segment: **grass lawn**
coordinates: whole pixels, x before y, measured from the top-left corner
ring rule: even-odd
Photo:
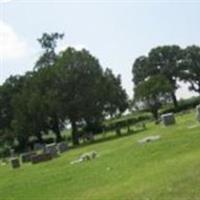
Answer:
[[[19,169],[13,170],[8,166],[0,166],[0,200],[83,200],[165,200],[200,200],[200,126],[189,128],[187,127],[196,124],[195,113],[189,114],[177,117],[177,124],[166,128],[161,125],[147,124],[147,128],[145,131],[125,137],[120,138],[75,149],[67,152],[58,158],[48,162],[36,165],[26,164]],[[99,154],[99,157],[92,161],[71,165],[69,162],[75,159],[81,154],[93,150]],[[141,145],[137,141],[149,135],[160,135],[161,139],[153,142]]]

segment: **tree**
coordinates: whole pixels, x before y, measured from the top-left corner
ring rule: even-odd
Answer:
[[[180,76],[180,65],[182,58],[182,51],[179,46],[175,45],[170,45],[172,46],[165,46],[157,47],[151,50],[148,57],[149,59],[149,66],[151,69],[151,71],[149,75],[152,76],[156,74],[160,74],[170,83],[171,87],[171,97],[175,107],[179,106],[178,105],[177,99],[175,93],[178,87],[177,81]]]
[[[189,89],[199,93],[200,95],[200,47],[193,45],[194,46],[189,46],[184,50],[184,54],[183,59],[181,66],[182,67],[181,71],[182,71],[181,75],[181,79],[185,81],[190,83],[190,85]]]
[[[144,103],[153,115],[156,121],[158,118],[158,111],[164,101],[165,103],[168,98],[171,90],[171,86],[169,82],[161,75],[155,75],[137,85],[134,90],[134,95],[135,101],[142,102]]]
[[[37,69],[37,73],[35,75],[34,81],[37,88],[36,90],[43,96],[45,96],[45,98],[44,102],[47,106],[48,110],[46,110],[46,114],[48,114],[48,119],[49,129],[50,129],[55,133],[57,138],[57,142],[61,141],[62,140],[61,135],[61,128],[63,128],[63,124],[65,120],[63,117],[62,105],[60,101],[59,100],[58,87],[56,83],[58,82],[56,78],[56,73],[55,64],[58,58],[58,56],[55,51],[57,44],[58,39],[62,39],[64,36],[64,34],[57,33],[53,33],[49,34],[48,33],[44,33],[40,39],[38,39],[39,42],[44,52],[37,62],[36,63],[35,68]]]
[[[3,139],[5,143],[8,142],[11,144],[14,142],[15,136],[14,131],[12,127],[12,121],[14,117],[14,107],[13,105],[15,104],[14,97],[20,92],[25,80],[24,77],[20,76],[10,76],[4,83],[0,88],[0,123],[1,137],[5,138]]]
[[[57,45],[57,41],[58,39],[62,39],[64,36],[64,34],[57,33],[53,33],[49,34],[48,33],[44,33],[41,38],[38,39],[38,40],[43,50],[44,48],[44,52],[38,60],[35,65],[36,70],[37,69],[39,68],[53,66],[56,60],[57,56],[55,50],[55,49]]]
[[[38,90],[37,83],[35,79],[37,72],[31,72],[33,73],[28,73],[23,76],[24,80],[24,82],[23,86],[20,91],[13,98],[13,106],[14,114],[12,122],[12,127],[15,133],[16,138],[19,142],[19,149],[25,149],[28,145],[28,141],[30,136],[37,136],[38,141],[42,143],[43,141],[42,137],[43,133],[48,133],[48,129],[47,122],[48,117],[47,113],[48,109],[46,102],[46,98],[44,94]]]
[[[101,120],[103,117],[103,94],[102,90],[103,84],[103,71],[97,59],[91,55],[88,51],[84,50],[78,51],[72,48],[69,48],[60,54],[55,67],[57,69],[58,83],[59,92],[63,107],[66,117],[70,121],[72,129],[72,136],[73,144],[75,145],[79,144],[78,130],[77,123],[92,123],[97,120]]]
[[[142,82],[153,73],[149,71],[151,68],[150,69],[149,64],[148,57],[144,56],[141,56],[137,58],[134,63],[132,67],[133,82],[136,87],[138,84]]]
[[[128,96],[126,92],[122,87],[121,82],[121,77],[120,75],[116,76],[113,74],[112,70],[107,68],[104,73],[104,76],[105,80],[103,84],[104,84],[105,92],[105,97],[104,95],[105,100],[105,104],[104,108],[106,113],[107,113],[112,117],[116,114],[120,114],[124,112],[128,107]]]

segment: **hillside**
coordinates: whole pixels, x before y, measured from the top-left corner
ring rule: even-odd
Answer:
[[[0,166],[0,199],[3,200],[64,200],[114,200],[118,199],[155,200],[195,200],[200,199],[200,189],[199,191],[200,182],[200,127],[196,126],[195,113],[191,113],[177,117],[177,123],[175,126],[167,127],[160,125],[155,126],[153,123],[147,124],[147,129],[142,132],[128,136],[71,150],[58,158],[52,161],[36,165],[26,164],[19,169],[13,170],[8,166]],[[69,163],[82,154],[94,150],[99,156],[94,160],[72,165]],[[161,135],[160,140],[140,145],[137,141],[149,135]]]

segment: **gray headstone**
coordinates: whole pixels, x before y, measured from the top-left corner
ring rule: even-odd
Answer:
[[[10,161],[12,168],[15,169],[20,167],[20,162],[18,158],[11,158]]]
[[[10,149],[10,157],[15,157],[16,156],[15,153],[14,149]]]
[[[172,125],[176,123],[175,118],[173,113],[166,113],[168,114],[163,114],[161,117],[162,121],[165,126]]]
[[[36,153],[34,152],[29,152],[21,154],[21,161],[24,162],[22,163],[31,162],[32,156],[36,155]]]
[[[52,144],[46,145],[45,148],[45,153],[49,154],[53,157],[57,157],[58,155],[57,145],[54,143]]]
[[[45,145],[44,144],[36,143],[34,145],[34,151],[44,151],[45,149]]]
[[[196,108],[196,111],[197,119],[200,123],[200,106],[199,104]]]
[[[68,150],[68,147],[67,142],[61,142],[57,144],[58,151],[61,153],[62,153]]]

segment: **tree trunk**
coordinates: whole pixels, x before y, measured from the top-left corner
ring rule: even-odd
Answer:
[[[79,145],[79,137],[77,131],[77,126],[75,121],[73,120],[71,120],[72,134],[72,141],[74,146]]]
[[[61,133],[59,128],[58,125],[55,129],[56,138],[56,142],[61,142],[62,140]]]
[[[61,142],[62,140],[61,134],[59,126],[59,123],[57,118],[56,116],[54,123],[54,131],[56,135],[56,142]]]
[[[19,137],[18,140],[19,141],[19,145],[17,149],[19,151],[21,151],[26,150],[26,149],[28,145],[28,139],[23,137]]]
[[[178,103],[175,93],[175,91],[174,91],[170,93],[172,94],[171,95],[174,106],[176,109],[178,107]]]
[[[157,123],[158,117],[158,109],[152,109],[152,113],[154,118],[156,121]]]
[[[128,121],[127,123],[127,132],[129,135],[130,131],[130,125]]]
[[[38,142],[42,144],[43,142],[42,136],[41,133],[38,133],[37,136]]]

